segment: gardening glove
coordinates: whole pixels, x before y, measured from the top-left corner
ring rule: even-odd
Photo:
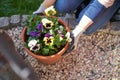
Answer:
[[[84,31],[85,33],[85,30],[79,26],[75,26],[77,27],[72,31],[74,38],[74,45],[73,43],[74,50],[77,49],[79,38],[81,35],[81,33],[82,35]]]
[[[46,8],[42,3],[37,10],[32,13],[35,14],[44,14],[44,12]]]
[[[71,40],[69,42],[69,46],[67,52],[69,52],[73,50],[77,49],[79,38],[81,34],[84,34],[82,33],[86,31],[79,26],[75,26],[77,27],[70,33],[70,38]]]

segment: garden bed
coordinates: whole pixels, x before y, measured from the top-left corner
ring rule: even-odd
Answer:
[[[91,35],[82,35],[79,40],[80,40],[78,46],[77,50],[74,50],[67,54],[63,56],[63,57],[60,61],[55,64],[51,65],[45,65],[39,62],[35,59],[29,55],[27,55],[27,54],[23,48],[21,41],[21,34],[23,27],[18,26],[7,30],[6,31],[11,37],[15,44],[17,52],[22,56],[25,62],[29,62],[30,63],[37,74],[40,80],[119,80],[120,78],[120,30],[117,29],[117,31],[113,30],[110,26],[115,26],[120,24],[116,23],[118,24],[114,23],[109,25],[105,29],[101,29]],[[114,24],[116,25],[113,25]]]

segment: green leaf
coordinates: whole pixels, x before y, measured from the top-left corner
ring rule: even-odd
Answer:
[[[62,25],[58,27],[61,29],[59,30],[63,31],[64,29]]]
[[[51,49],[55,49],[54,46],[50,46],[47,48]]]
[[[25,42],[22,44],[27,48],[28,48],[28,44]]]
[[[50,49],[49,55],[52,55],[56,53],[55,51],[51,50]]]
[[[31,31],[31,28],[27,28],[27,34],[28,36]]]
[[[61,42],[60,44],[60,38],[58,34],[55,36],[55,39],[54,44],[58,47],[60,47]]]
[[[32,40],[32,39],[36,39],[32,37],[29,37],[28,40],[28,42]]]
[[[28,15],[28,22],[31,23],[34,17],[34,15],[30,15],[29,17]]]
[[[49,49],[45,48],[43,48],[42,51],[43,55],[48,55],[49,53]]]
[[[64,46],[66,43],[66,39],[64,39],[61,41],[61,45]]]

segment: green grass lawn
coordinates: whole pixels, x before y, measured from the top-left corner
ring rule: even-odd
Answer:
[[[42,2],[44,1],[42,0],[0,0],[0,17],[3,16],[10,16],[16,14],[32,14],[33,11],[37,10],[37,9],[41,3]]]

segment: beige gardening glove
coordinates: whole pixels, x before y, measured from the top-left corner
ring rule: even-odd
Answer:
[[[78,26],[76,26],[74,30],[72,32],[74,38],[74,42],[73,47],[74,45],[74,50],[77,49],[79,40],[79,36],[80,38],[81,34],[84,34],[82,33],[86,31],[85,30]]]
[[[76,26],[76,27],[70,34],[69,42],[69,46],[66,52],[68,53],[73,50],[77,49],[80,35],[84,33],[82,32],[85,32],[85,30],[78,26]]]
[[[46,8],[42,3],[37,10],[32,13],[35,14],[41,14],[42,13],[43,15]]]

